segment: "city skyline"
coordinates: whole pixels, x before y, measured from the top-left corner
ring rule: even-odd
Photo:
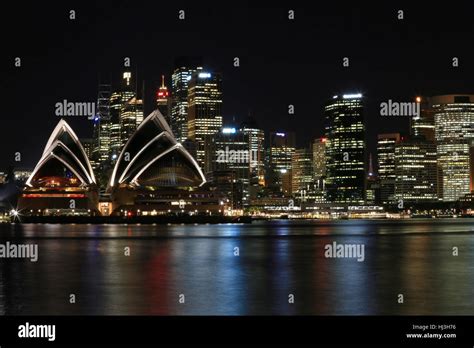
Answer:
[[[283,129],[297,132],[298,146],[308,145],[313,138],[322,135],[324,103],[329,96],[347,91],[364,93],[368,101],[368,145],[374,154],[377,134],[408,131],[407,121],[401,116],[382,123],[377,113],[380,102],[386,100],[409,100],[416,95],[434,95],[470,92],[471,53],[464,43],[470,23],[462,20],[466,13],[456,10],[442,11],[438,9],[412,5],[404,6],[404,20],[398,20],[395,8],[384,5],[337,9],[330,5],[324,5],[317,11],[303,5],[295,6],[296,22],[289,22],[287,18],[288,7],[264,8],[245,6],[234,8],[231,14],[219,5],[209,12],[206,6],[183,6],[188,10],[185,24],[177,19],[177,6],[151,5],[155,10],[144,11],[143,5],[123,2],[115,7],[106,2],[90,7],[76,6],[77,15],[74,22],[69,22],[67,4],[48,11],[27,11],[24,23],[36,29],[28,36],[20,35],[21,40],[6,39],[11,52],[4,64],[6,83],[10,89],[6,94],[12,98],[5,108],[5,128],[13,129],[28,121],[32,128],[46,135],[56,121],[53,115],[55,102],[65,99],[76,101],[95,101],[99,72],[118,71],[125,57],[130,57],[132,68],[146,78],[147,100],[152,101],[155,90],[161,83],[161,75],[171,72],[174,56],[202,56],[206,65],[224,74],[224,119],[245,118],[250,110],[265,131]],[[24,162],[31,167],[39,155],[37,140],[32,133],[18,145],[7,139],[0,152],[4,167],[16,151],[24,153]],[[454,47],[453,52],[441,52],[432,48],[431,24],[443,22],[446,30],[440,33]],[[90,124],[81,120],[70,119],[81,138],[88,132]],[[256,32],[261,22],[272,24],[272,32]],[[56,40],[49,34],[59,26],[64,29],[62,36]],[[314,47],[325,47],[320,53],[308,51],[307,42],[314,43]],[[41,98],[35,92],[37,85],[49,93]],[[13,62],[18,55],[22,60],[22,68],[15,68]],[[290,117],[287,112],[289,103],[295,105],[295,114]],[[396,48],[402,44],[410,55],[402,55]],[[452,68],[452,56],[459,57],[459,67]],[[233,57],[240,57],[240,68],[233,67]],[[56,23],[52,27],[37,25],[41,21]],[[342,65],[344,56],[350,58],[349,68]],[[235,28],[239,28],[239,35],[225,36]],[[62,55],[60,61],[52,58],[59,49]],[[120,43],[104,38],[120,36]],[[216,32],[210,29],[219,24],[223,30]],[[20,101],[28,96],[30,103],[26,105]],[[38,36],[42,36],[42,48],[38,47]],[[160,19],[160,25],[152,25],[153,19]],[[89,52],[98,52],[92,60]],[[155,39],[160,49],[152,47]],[[147,105],[145,115],[152,111]],[[166,83],[170,87],[169,74]],[[273,25],[282,22],[276,29]]]

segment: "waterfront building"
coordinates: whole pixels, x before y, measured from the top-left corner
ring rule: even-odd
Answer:
[[[295,134],[292,132],[271,132],[269,139],[269,156],[268,185],[273,191],[282,193],[287,196],[291,196],[291,180],[292,158],[293,154],[295,151]]]
[[[440,199],[446,202],[450,202],[455,201],[467,194],[471,192],[470,183],[471,179],[470,156],[471,143],[474,138],[474,95],[443,95],[430,98],[431,107],[433,111],[435,123],[435,133],[437,148],[439,171],[439,179]]]
[[[395,181],[396,177],[395,170],[395,148],[401,139],[400,133],[385,133],[377,135],[377,147],[378,169],[378,175],[380,183],[380,197],[381,203],[386,205],[395,202]]]
[[[128,140],[117,159],[109,183],[108,191],[111,195],[112,207],[112,215],[136,215],[181,214],[225,214],[227,209],[226,203],[219,192],[211,191],[205,186],[206,179],[198,163],[181,144],[174,137],[171,129],[159,111],[155,110],[141,123],[135,132]]]
[[[405,139],[395,144],[395,194],[394,196],[398,206],[403,207],[408,203],[436,202],[438,198],[437,191],[437,162],[436,145],[428,141],[423,137],[413,137],[410,139]]]
[[[98,213],[97,208],[98,195],[96,181],[92,167],[84,149],[77,136],[67,123],[62,118],[51,135],[44,149],[43,154],[26,182],[26,186],[18,200],[18,209],[21,214],[26,215],[93,215]]]
[[[365,134],[364,117],[363,96],[360,94],[346,94],[341,96],[336,95],[325,106],[327,148],[326,177],[326,188],[329,202],[353,204],[363,204],[365,199],[366,162],[365,153]]]
[[[188,137],[188,85],[192,75],[198,70],[202,70],[202,59],[197,57],[182,57],[175,60],[175,65],[172,77],[171,103],[170,126],[178,142],[184,143]]]
[[[212,145],[213,137],[219,132],[222,127],[222,80],[220,74],[199,70],[192,74],[188,86],[188,138],[195,142],[196,148],[196,159],[198,163],[204,171],[206,173],[212,170]]]

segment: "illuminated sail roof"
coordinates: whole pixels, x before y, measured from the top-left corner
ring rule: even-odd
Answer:
[[[169,126],[160,112],[156,109],[141,123],[135,132],[129,139],[120,153],[112,173],[109,183],[109,187],[113,187],[119,184],[129,184],[137,186],[170,187],[185,187],[199,186],[205,183],[206,181],[201,169],[195,160],[189,153],[175,138]]]
[[[70,173],[70,176],[80,181],[81,185],[88,185],[95,184],[96,180],[90,163],[85,151],[77,136],[69,125],[62,118],[53,131],[44,149],[42,156],[25,184],[31,187],[42,183],[45,177],[54,177],[62,175],[65,172]]]

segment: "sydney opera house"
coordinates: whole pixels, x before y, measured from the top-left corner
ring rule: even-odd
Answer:
[[[224,215],[228,209],[225,198],[219,192],[209,189],[203,172],[193,157],[175,138],[169,126],[159,111],[155,110],[140,124],[135,132],[126,142],[119,155],[112,170],[105,195],[99,198],[99,190],[91,164],[77,136],[68,124],[63,119],[58,123],[47,143],[40,159],[27,182],[18,204],[19,211],[25,215],[102,215],[147,216],[171,214],[206,215]]]
[[[42,155],[31,175],[26,182],[26,187],[18,200],[18,208],[22,215],[97,215],[98,193],[95,176],[85,151],[77,136],[71,128],[65,121],[61,120],[52,133],[45,147]]]
[[[139,126],[133,135],[129,138],[118,157],[109,182],[108,188],[111,198],[113,215],[148,215],[189,213],[194,214],[224,214],[226,208],[223,197],[218,193],[207,188],[205,176],[198,164],[186,149],[175,138],[169,126],[159,111],[155,109]]]

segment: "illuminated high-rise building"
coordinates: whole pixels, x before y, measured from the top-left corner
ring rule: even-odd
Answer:
[[[97,106],[97,114],[93,117],[94,127],[93,136],[94,142],[92,150],[91,163],[94,170],[98,170],[99,166],[108,160],[110,151],[110,126],[111,122],[110,109],[110,101],[109,101],[111,90],[111,84],[99,84]]]
[[[323,137],[319,137],[321,138],[316,138],[312,144],[313,170],[314,189],[315,195],[315,200],[318,202],[326,202],[326,189],[325,185],[326,175],[326,152],[327,138]]]
[[[176,138],[179,142],[184,143],[188,137],[188,85],[193,73],[202,68],[202,59],[195,57],[182,57],[175,60],[175,67],[172,76],[171,106],[170,123],[171,128]]]
[[[400,206],[406,207],[406,203],[436,202],[438,197],[437,190],[437,162],[436,145],[420,136],[421,137],[413,137],[408,140],[403,140],[395,144],[395,192],[394,196],[397,203]]]
[[[326,149],[327,137],[316,138],[312,145],[313,159],[313,166],[314,180],[318,180],[326,175]]]
[[[92,138],[81,138],[80,141],[84,149],[86,155],[89,160],[93,157],[92,156],[94,145],[94,139]]]
[[[192,75],[188,85],[188,136],[196,145],[196,160],[201,167],[206,173],[212,170],[212,158],[211,149],[213,136],[219,132],[222,127],[222,100],[221,77],[219,74],[198,70]]]
[[[251,180],[257,184],[261,186],[265,185],[265,164],[264,160],[265,156],[265,137],[264,130],[260,129],[257,124],[253,117],[249,116],[246,121],[241,124],[240,131],[244,134],[248,135],[249,142],[250,158],[249,167],[250,165],[250,172]]]
[[[286,195],[291,195],[291,180],[292,158],[293,154],[295,151],[295,134],[292,132],[271,132],[269,142],[269,150],[268,148],[269,155],[268,186],[275,191],[284,193]]]
[[[230,171],[234,173],[232,177],[233,183],[228,186],[241,193],[239,198],[235,193],[230,196],[232,196],[232,206],[235,208],[241,208],[249,204],[250,167],[250,148],[249,135],[233,127],[225,127],[212,137],[212,168],[213,172],[223,172]],[[212,175],[215,177],[219,175]]]
[[[122,147],[124,145],[140,124],[143,120],[143,115],[144,111],[143,106],[143,100],[136,97],[132,97],[131,99],[121,105],[120,117],[121,125],[120,123]]]
[[[420,104],[420,115],[410,118],[410,125],[411,135],[417,137],[423,136],[427,141],[434,142],[435,140],[434,110],[430,106],[430,98],[419,96],[415,98],[415,102]]]
[[[312,151],[308,149],[304,148],[302,149],[296,149],[292,156],[292,166],[291,164],[292,174],[291,178],[292,186],[292,195],[302,201],[306,201],[308,199],[313,199],[314,186],[313,159]]]
[[[328,191],[328,200],[332,202],[354,204],[363,204],[365,199],[366,162],[365,157],[365,132],[363,110],[363,98],[361,94],[347,94],[340,96],[334,96],[325,106],[327,147],[326,178],[326,188]]]
[[[164,75],[162,75],[162,79],[161,84],[157,92],[157,107],[158,109],[164,117],[168,124],[171,124],[171,100],[168,89],[165,85]]]
[[[457,200],[461,197],[470,192],[470,176],[471,172],[470,163],[470,152],[471,144],[474,139],[474,95],[443,95],[430,98],[431,108],[433,109],[435,124],[435,133],[437,148],[439,172],[439,179],[438,181],[441,200],[448,202]]]
[[[115,161],[130,133],[127,133],[127,138],[123,138],[122,129],[122,124],[128,124],[122,118],[121,113],[126,103],[136,96],[134,80],[133,80],[131,71],[125,71],[122,76],[122,79],[120,83],[120,87],[114,92],[112,94],[110,98],[110,112],[111,116],[110,133],[110,158],[113,163]]]
[[[395,170],[395,145],[400,142],[401,138],[400,133],[388,133],[386,134],[379,134],[377,138],[378,173],[380,182],[380,198],[382,204],[387,204],[395,202],[395,181],[396,177]]]

